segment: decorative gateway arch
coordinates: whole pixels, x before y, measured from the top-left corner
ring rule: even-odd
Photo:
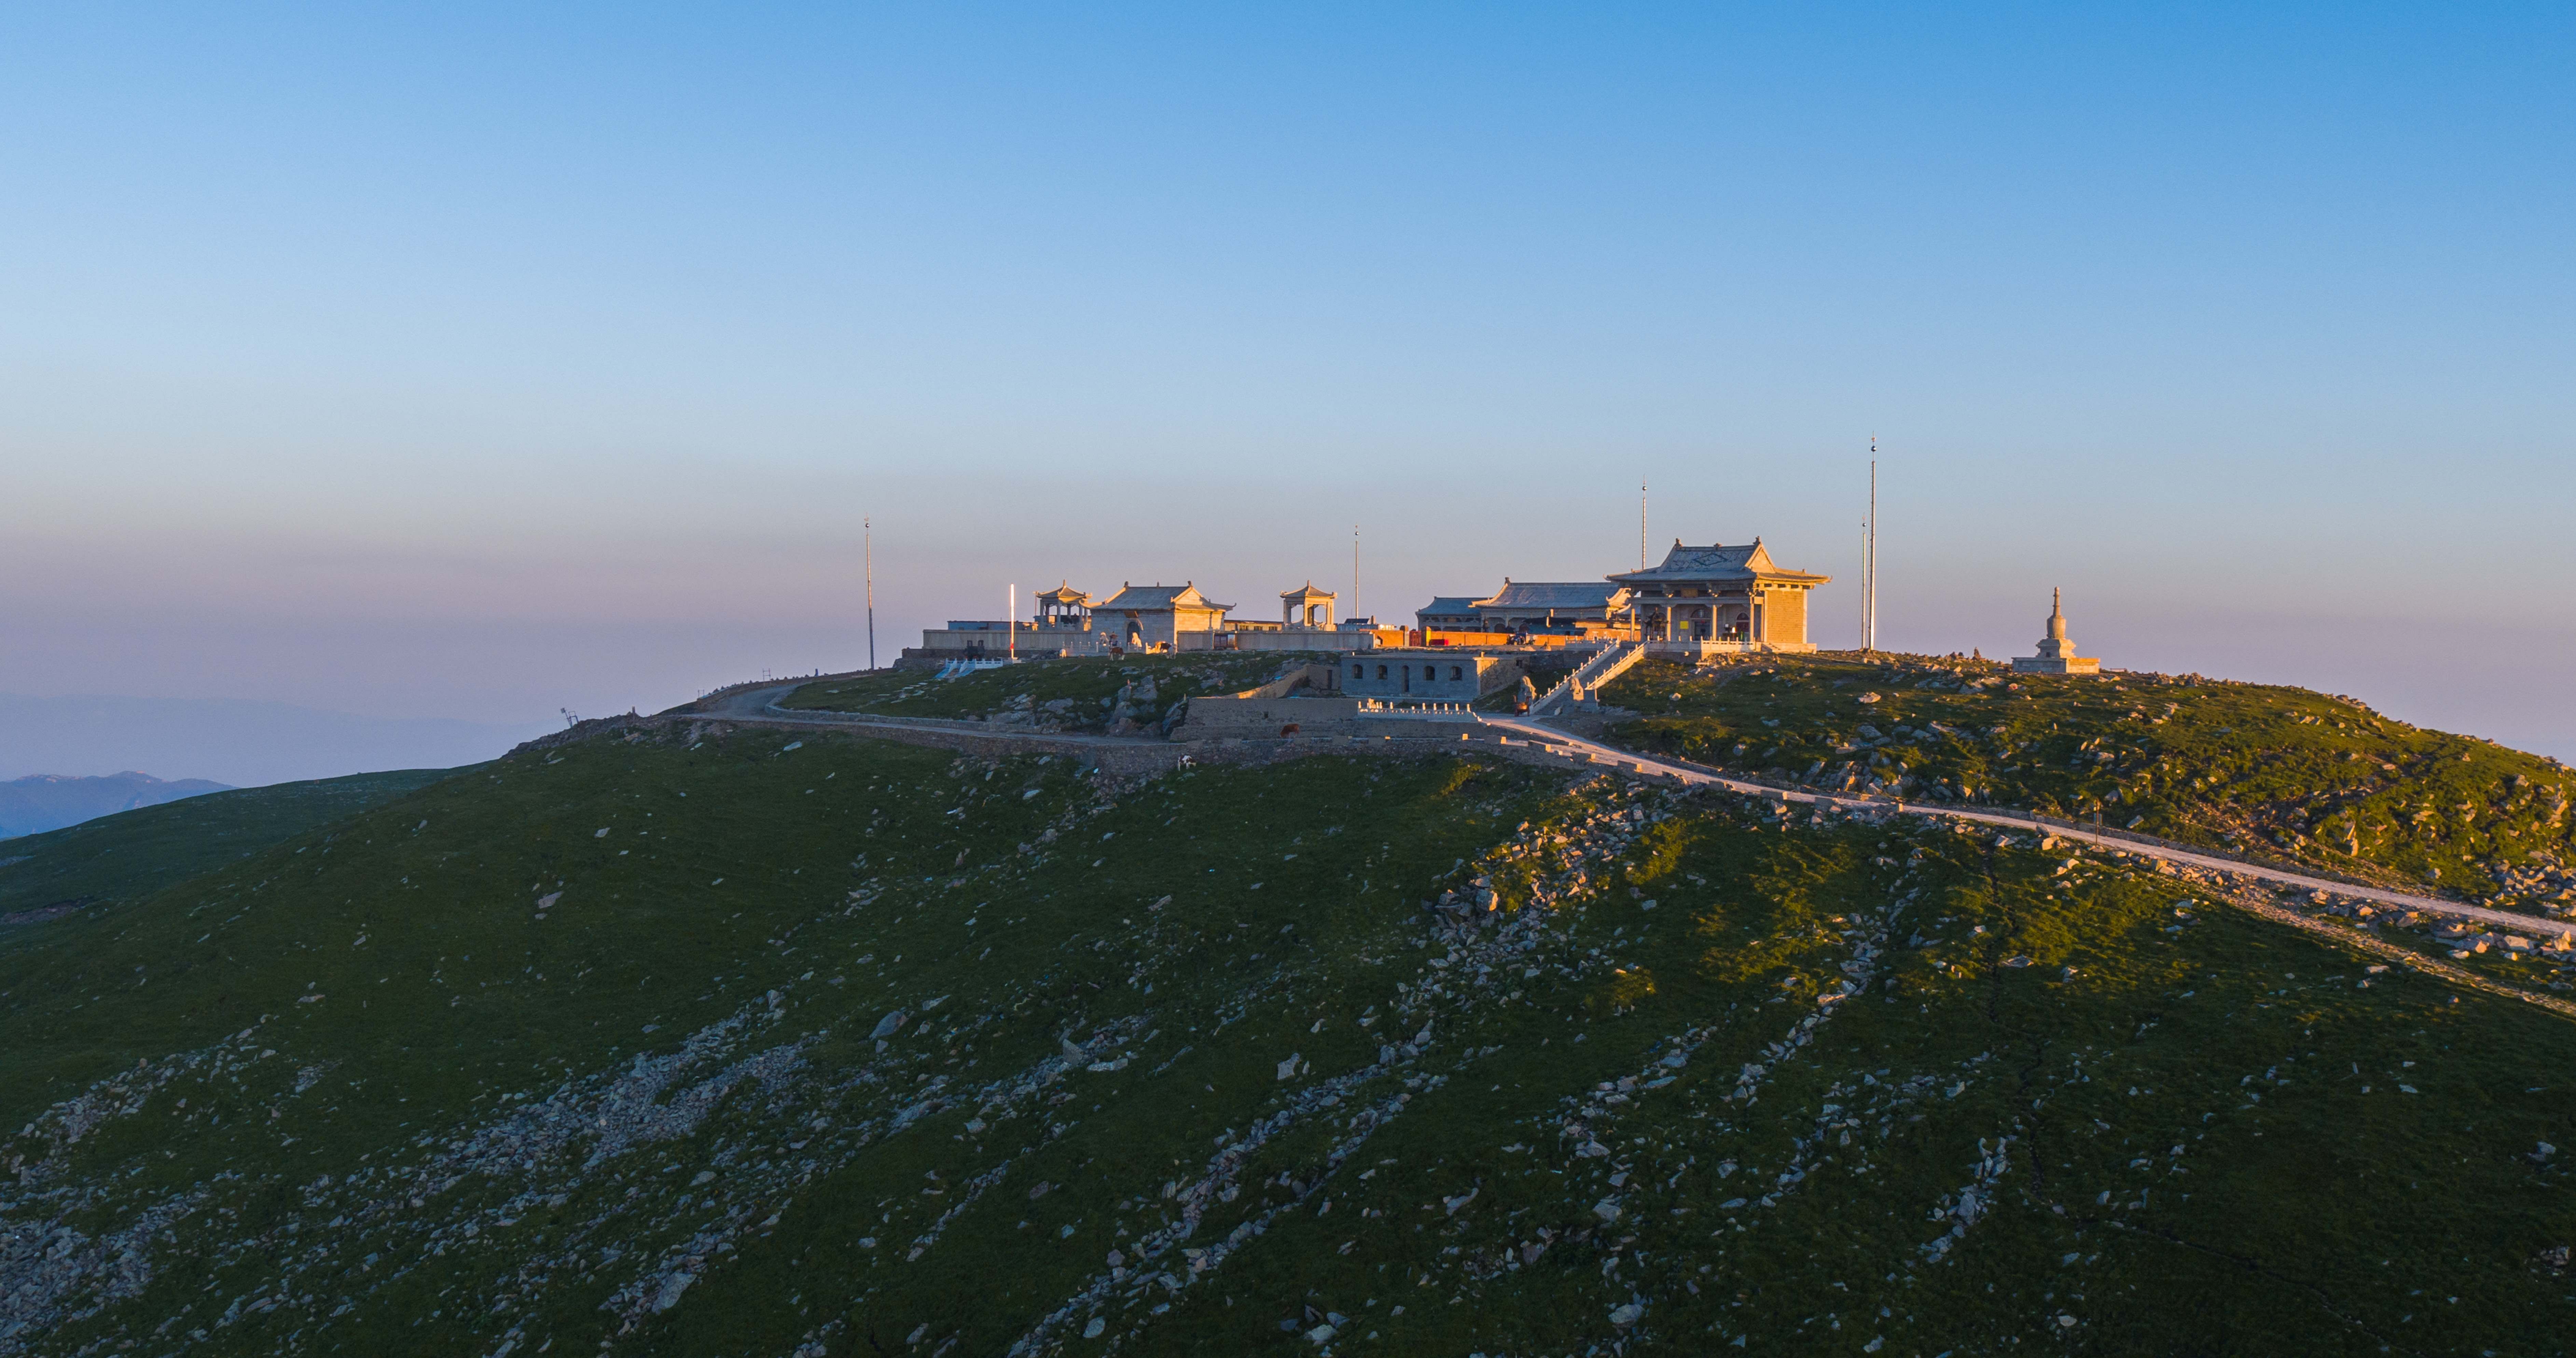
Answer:
[[[1650,654],[1683,656],[1749,652],[1812,652],[1817,649],[1807,638],[1807,593],[1831,577],[1777,566],[1758,537],[1749,546],[1687,546],[1677,539],[1663,562],[1651,568],[1606,578],[1629,589],[1631,610]]]

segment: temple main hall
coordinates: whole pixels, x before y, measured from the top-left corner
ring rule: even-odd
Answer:
[[[1627,607],[1651,653],[1676,655],[1745,651],[1815,652],[1807,636],[1808,592],[1830,580],[1828,576],[1777,566],[1758,537],[1751,544],[1690,546],[1677,539],[1663,561],[1652,568],[1606,577],[1629,592]]]

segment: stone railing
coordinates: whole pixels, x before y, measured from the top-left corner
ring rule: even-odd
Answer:
[[[1593,663],[1598,666],[1597,670],[1583,681],[1587,692],[1595,691],[1613,681],[1644,658],[1648,652],[1641,643],[1626,643],[1614,648],[1603,657],[1596,657]]]
[[[1533,703],[1529,715],[1535,718],[1554,714],[1570,702],[1580,701],[1582,696],[1613,680],[1646,655],[1644,645],[1634,642],[1620,642],[1608,645],[1590,657]]]
[[[1355,711],[1357,717],[1379,719],[1425,719],[1482,723],[1483,718],[1474,712],[1470,704],[1461,702],[1427,702],[1402,705],[1375,699],[1359,699]]]

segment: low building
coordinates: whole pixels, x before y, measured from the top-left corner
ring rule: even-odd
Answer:
[[[2087,675],[2100,673],[2100,659],[2076,656],[2074,643],[2069,639],[2063,614],[2060,591],[2052,589],[2052,611],[2045,625],[2045,635],[2037,644],[2037,656],[2015,658],[2011,661],[2013,672],[2034,674]]]
[[[1284,629],[1273,623],[1250,628],[1230,623],[1230,631],[1216,635],[1216,649],[1249,652],[1350,652],[1370,649],[1377,644],[1377,635],[1365,629]]]
[[[1830,580],[1828,576],[1778,567],[1758,537],[1749,546],[1687,546],[1677,539],[1663,562],[1649,569],[1610,576],[1609,580],[1632,590],[1629,607],[1650,653],[1685,655],[1733,651],[1813,652],[1816,648],[1807,638],[1807,593]]]
[[[1523,582],[1506,578],[1502,590],[1485,597],[1440,596],[1417,612],[1417,624],[1427,639],[1435,633],[1474,636],[1595,636],[1616,632],[1628,626],[1629,590],[1613,582]]]
[[[1058,587],[1035,595],[1038,612],[1033,621],[989,619],[949,621],[943,629],[925,629],[921,648],[906,648],[897,663],[941,663],[958,659],[996,659],[1013,655],[1022,660],[1098,654],[1107,649],[1103,637],[1094,632],[1086,611],[1093,602],[1085,592],[1061,582]]]
[[[1474,596],[1440,596],[1417,612],[1417,626],[1426,633],[1440,631],[1474,633],[1487,631],[1483,615],[1478,608],[1479,599]]]
[[[1022,660],[1095,655],[1107,651],[1102,638],[1084,627],[1042,626],[1028,621],[992,620],[952,620],[942,629],[924,629],[920,648],[905,648],[899,661],[942,662],[955,659],[999,659],[1013,655]]]
[[[1344,695],[1395,702],[1470,702],[1515,682],[1522,674],[1518,661],[1510,655],[1468,650],[1427,649],[1384,649],[1350,657],[1340,663],[1338,689]]]
[[[1108,638],[1110,644],[1127,650],[1214,650],[1216,634],[1226,629],[1225,616],[1234,605],[1214,603],[1187,582],[1181,587],[1124,585],[1118,594],[1089,608],[1091,630]]]

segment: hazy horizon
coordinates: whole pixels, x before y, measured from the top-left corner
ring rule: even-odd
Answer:
[[[171,783],[202,779],[240,788],[403,769],[454,767],[491,759],[561,723],[482,723],[444,719],[378,718],[265,701],[92,695],[38,696],[0,693],[0,782],[35,775],[102,777],[136,771]]]
[[[0,100],[20,132],[0,154],[1,355],[0,692],[257,703],[508,730],[681,701],[722,682],[865,662],[860,520],[874,519],[881,660],[948,618],[997,616],[1006,590],[1188,578],[1257,619],[1306,579],[1346,594],[1360,527],[1360,608],[1394,622],[1436,595],[1627,570],[1638,555],[1638,482],[1651,482],[1650,545],[1764,538],[1780,561],[1836,577],[1814,598],[1816,641],[1849,646],[1870,435],[1881,438],[1881,640],[1893,649],[2027,654],[2058,585],[2079,644],[2111,665],[2303,685],[2357,696],[2402,719],[2576,759],[2557,674],[2576,656],[2571,280],[2569,10],[2538,6],[1915,12],[1877,7],[1204,11],[522,9],[471,5],[430,12],[22,10],[0,18]],[[281,768],[348,756],[327,724],[264,728]]]

